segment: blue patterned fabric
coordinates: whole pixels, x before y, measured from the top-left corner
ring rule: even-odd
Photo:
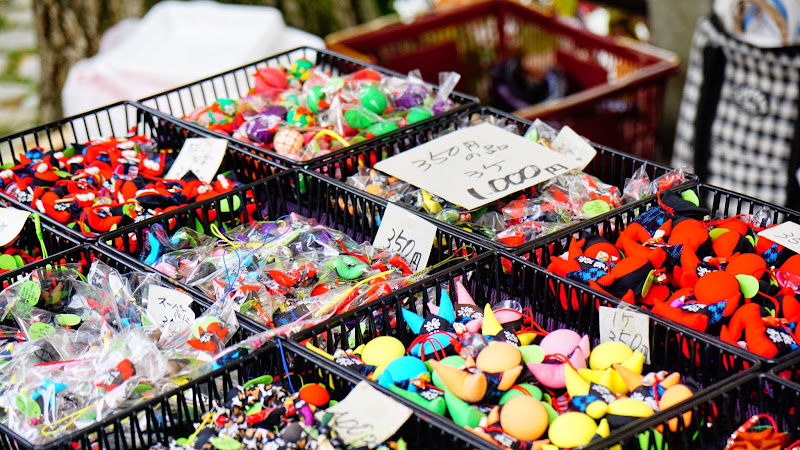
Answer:
[[[583,284],[587,284],[591,280],[596,280],[603,276],[607,274],[607,272],[600,269],[594,268],[577,271],[567,273],[567,278],[572,280],[577,281]]]
[[[485,336],[488,341],[497,341],[509,343],[518,347],[520,346],[520,342],[518,337],[512,332],[505,329],[493,336]]]
[[[800,347],[792,335],[785,329],[781,327],[767,327],[766,331],[766,335],[776,346],[778,350],[778,357],[795,351],[800,350]]]
[[[567,278],[587,285],[590,280],[595,280],[607,274],[611,267],[614,267],[608,263],[585,256],[579,256],[574,260],[579,263],[581,270],[570,272],[566,274]]]
[[[429,314],[425,317],[425,321],[419,333],[433,333],[439,331],[453,331],[453,326],[448,320],[436,315]]]
[[[656,398],[660,399],[666,390],[659,382],[654,387],[653,385],[647,386],[643,385],[638,387],[632,392],[629,394],[629,398],[642,401],[655,410],[658,410],[658,403]]]
[[[663,208],[657,206],[649,209],[634,220],[634,222],[638,223],[652,235],[659,228],[671,217]]]
[[[581,255],[575,259],[579,264],[583,268],[596,268],[601,269],[606,271],[610,270],[609,263]]]
[[[778,249],[778,244],[774,244],[768,249],[762,253],[762,257],[766,263],[768,267],[771,266],[776,266],[777,261],[780,253]]]
[[[498,387],[501,381],[503,373],[484,373],[486,377],[487,383],[487,388],[486,393],[484,396],[483,401],[488,403],[497,404],[502,396],[506,392],[498,390]]]
[[[676,266],[679,266],[681,262],[682,248],[682,244],[677,245],[668,245],[664,247],[665,252],[667,253],[667,257],[665,261],[665,267],[668,271],[672,269]]]
[[[724,300],[711,305],[707,305],[702,303],[693,303],[685,304],[680,308],[687,313],[696,313],[706,315],[708,318],[708,328],[711,328],[721,323],[727,302],[728,301]]]
[[[376,370],[377,366],[364,364],[360,359],[354,357],[348,356],[334,358],[334,362],[339,365],[345,367],[358,373],[364,376],[368,376]]]
[[[581,412],[585,412],[586,408],[592,403],[596,401],[602,401],[606,403],[610,403],[617,399],[608,387],[593,383],[592,383],[588,394],[574,397],[570,401],[571,405],[577,410]]]
[[[698,277],[702,277],[711,272],[719,271],[720,267],[715,266],[703,261],[696,267],[696,273]]]

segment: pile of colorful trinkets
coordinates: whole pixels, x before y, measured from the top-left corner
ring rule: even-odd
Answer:
[[[461,77],[451,72],[440,74],[440,86],[437,92],[423,82],[418,74],[413,72],[406,78],[388,76],[371,69],[362,69],[348,75],[336,76],[307,60],[300,59],[287,68],[263,67],[253,75],[254,85],[246,97],[239,99],[218,99],[213,104],[197,108],[183,119],[298,161],[309,160],[450,110],[456,106],[449,97]]]

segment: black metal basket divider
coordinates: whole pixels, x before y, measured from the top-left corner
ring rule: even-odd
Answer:
[[[330,51],[308,47],[300,47],[240,67],[139,100],[142,105],[167,113],[177,118],[183,118],[197,108],[209,105],[220,98],[237,99],[247,96],[254,83],[252,76],[260,69],[266,67],[288,67],[297,60],[306,59],[334,75],[343,75],[368,68],[385,75],[403,77],[403,75],[393,71],[356,60]],[[435,120],[435,117],[406,126],[385,135],[376,137],[307,161],[299,161],[288,158],[277,153],[231,137],[223,133],[208,130],[196,124],[180,119],[183,123],[219,137],[227,139],[257,154],[291,167],[304,167],[334,155],[343,153],[375,143],[391,135],[402,133],[425,124],[431,120]],[[456,111],[478,103],[478,99],[454,91],[449,97],[457,106]],[[426,85],[439,91],[437,86],[426,83]]]
[[[167,115],[141,106],[132,102],[121,102],[60,120],[8,136],[0,138],[0,164],[18,164],[20,154],[34,147],[41,147],[47,150],[59,151],[67,148],[73,144],[111,136],[124,137],[131,131],[147,136],[157,142],[160,148],[171,147],[179,150],[187,138],[206,138],[211,136],[207,133],[194,129]],[[285,167],[258,156],[239,150],[229,144],[219,172],[233,171],[238,181],[246,184],[260,179],[285,169]],[[96,240],[96,236],[88,237],[76,230],[59,223],[43,215],[42,219],[61,231],[82,242],[90,242]],[[2,198],[19,208],[36,213],[34,209],[0,192]]]
[[[461,279],[479,307],[511,299],[519,301],[523,308],[530,307],[537,323],[547,330],[565,327],[590,336],[593,346],[600,344],[598,306],[616,306],[618,301],[602,298],[595,302],[585,295],[579,298],[580,308],[562,308],[560,301],[552,292],[562,292],[569,297],[577,291],[576,287],[565,280],[522,260],[508,258],[501,252],[492,252],[464,262],[427,279],[391,294],[378,301],[360,307],[332,318],[325,322],[299,332],[291,338],[299,343],[310,343],[332,354],[337,348],[352,349],[378,336],[394,336],[408,346],[415,336],[398,312],[401,307],[409,308],[424,316],[428,311],[427,302],[438,304],[440,293],[446,289],[455,303],[456,296],[454,280]],[[703,388],[702,393],[712,392],[734,380],[759,371],[760,363],[751,355],[733,346],[722,345],[709,337],[683,326],[652,318],[650,322],[650,363],[645,370],[661,370],[676,371],[700,384]],[[595,442],[583,448],[592,449],[607,448],[618,432],[614,432],[610,438]],[[448,421],[448,428],[453,433],[461,435],[472,434]],[[635,427],[635,422],[618,430],[623,433]],[[669,416],[664,412],[658,412],[654,417],[662,418]]]
[[[794,386],[800,391],[800,353],[793,358],[791,358],[769,370],[769,373],[783,379],[788,383]],[[799,410],[797,414],[800,414]]]
[[[541,267],[547,267],[553,259],[567,251],[572,236],[579,236],[582,231],[603,236],[614,243],[621,232],[637,217],[648,209],[658,204],[658,199],[654,197],[611,212],[600,221],[594,221],[583,224],[580,228],[559,231],[545,237],[537,247],[521,250],[516,253],[518,257]],[[753,214],[763,207],[771,208],[772,223],[781,223],[785,221],[800,222],[800,213],[786,208],[770,204],[751,197],[714,186],[700,183],[692,188],[701,200],[701,206],[710,205],[711,217],[729,217],[739,214]],[[570,284],[579,295],[619,303],[620,300],[584,285],[579,284],[574,281],[563,278],[564,284]],[[767,359],[751,353],[752,356],[758,358],[765,367],[775,365],[800,354],[792,354],[776,359]],[[677,325],[676,323],[639,308],[643,312],[655,318]],[[718,345],[731,345],[714,338]]]
[[[251,222],[243,207],[239,212],[230,211],[210,214],[215,211],[221,211],[220,203],[233,204],[235,196],[244,199],[243,204],[251,206],[253,220],[274,220],[291,213],[296,213],[343,232],[358,241],[372,241],[378,229],[376,218],[382,215],[386,207],[386,200],[378,201],[364,197],[359,191],[348,186],[335,184],[326,178],[297,169],[292,169],[233,190],[221,196],[133,224],[102,236],[97,244],[139,270],[154,270],[138,259],[146,236],[145,231],[155,224],[161,224],[166,229],[174,231],[183,226],[201,226],[207,233],[212,223],[221,229],[229,229],[233,225]],[[470,241],[460,234],[438,228],[429,260],[429,266],[440,265],[439,270],[456,263],[458,258],[463,258],[465,251],[483,253],[491,249]],[[240,314],[239,321],[255,329],[266,329],[264,325]],[[193,287],[176,282],[181,288],[197,293],[207,304],[213,300]]]
[[[316,172],[345,184],[346,178],[357,173],[360,164],[371,168],[378,162],[430,141],[444,133],[455,131],[455,126],[481,119],[489,119],[508,126],[515,126],[522,136],[532,123],[496,109],[488,107],[475,106],[466,110],[452,111],[429,121],[402,134],[394,134],[369,146],[358,146],[343,154],[333,155],[315,164],[307,166],[307,170]],[[591,144],[598,153],[593,161],[585,168],[586,172],[622,189],[627,178],[631,178],[635,170],[642,166],[646,166],[646,171],[651,180],[673,170],[667,167],[597,144]],[[476,233],[473,239],[483,241],[494,248],[510,252],[539,246],[539,242],[546,238],[542,237],[516,247],[510,247],[501,242],[491,241]],[[579,228],[589,222],[602,221],[615,211],[611,211],[584,221],[576,222],[565,227],[562,232]],[[696,176],[689,174],[685,183],[672,189],[687,189],[697,182]],[[436,220],[438,226],[464,231],[458,227]],[[380,198],[364,192],[361,194],[373,198]],[[643,199],[632,204],[638,204],[647,200]]]
[[[93,262],[99,261],[117,270],[122,274],[142,270],[137,267],[133,267],[113,254],[89,244],[76,247],[0,275],[0,291],[35,271],[40,271],[41,276],[46,276],[46,270],[65,265],[75,265],[85,276]],[[124,420],[136,417],[135,411],[142,411],[143,405],[136,405],[122,410],[107,419],[89,427],[78,430],[45,445],[33,445],[4,425],[0,423],[0,449],[11,448],[26,448],[49,449],[63,448],[73,441],[80,441],[82,448],[91,449],[89,434],[98,433],[107,440],[105,433],[114,437],[116,445],[110,445],[108,440],[103,444],[107,448],[122,448],[119,439],[122,435],[110,428],[113,424],[115,430],[121,425]],[[239,328],[229,342],[229,347],[259,332],[240,323]],[[191,306],[196,315],[202,314],[209,306],[198,300],[196,293],[188,292],[194,298]],[[16,322],[12,319],[6,319],[6,324],[15,328]],[[149,421],[147,426],[155,426],[159,422]],[[162,278],[179,288],[175,282],[164,277]],[[185,412],[186,406],[184,401],[183,407]],[[152,400],[145,404],[153,404]],[[177,420],[178,416],[170,416]],[[145,432],[140,429],[139,433]]]
[[[704,450],[724,449],[731,434],[755,414],[763,413],[773,417],[781,431],[789,433],[791,442],[800,437],[800,386],[771,374],[761,373],[751,373],[689,399],[664,411],[664,415],[654,416],[612,436],[607,440],[609,445],[637,443],[635,448],[643,450],[663,450],[679,448],[694,448]],[[657,440],[652,432],[653,428],[660,430],[664,433],[661,440]]]

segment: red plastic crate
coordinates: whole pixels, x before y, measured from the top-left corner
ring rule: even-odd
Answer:
[[[420,17],[409,24],[385,18],[327,36],[326,41],[329,48],[402,73],[418,68],[427,82],[438,82],[438,71],[458,71],[462,76],[458,90],[479,97],[484,104],[491,104],[491,70],[498,62],[516,56],[536,54],[532,59],[538,69],[546,70],[555,64],[562,68],[571,84],[578,88],[573,94],[512,112],[525,119],[540,118],[556,125],[568,125],[595,142],[651,160],[656,158],[657,135],[662,115],[664,93],[669,76],[677,71],[679,58],[673,53],[624,38],[608,38],[595,35],[565,19],[554,17],[546,10],[525,5],[513,0],[480,0],[465,6],[441,10]]]

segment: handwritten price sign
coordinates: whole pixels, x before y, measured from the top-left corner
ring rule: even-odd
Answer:
[[[190,307],[192,300],[189,296],[174,289],[167,288],[160,286],[150,286],[148,290],[148,304],[146,310],[151,319],[153,319],[157,325],[163,325],[169,323],[175,323],[187,327],[191,325],[195,319],[195,313]]]
[[[551,143],[551,147],[556,151],[572,158],[581,163],[578,167],[581,171],[591,162],[596,155],[596,150],[582,137],[568,126],[564,126],[553,141]]]
[[[23,228],[30,213],[25,211],[14,209],[16,208],[0,208],[0,246],[4,246],[6,245],[17,237]]]
[[[361,381],[356,386],[342,401],[324,411],[320,410],[316,413],[321,416],[328,412],[336,416],[334,427],[345,444],[357,446],[382,443],[396,433],[412,414],[412,410],[403,405],[369,385],[366,381]]]
[[[599,309],[599,322],[601,343],[610,342],[620,342],[628,346],[634,350],[638,350],[644,354],[646,363],[650,363],[649,317],[641,313],[626,309],[614,308],[601,306]]]
[[[474,209],[518,191],[542,182],[585,164],[495,126],[486,123],[453,132],[377,163],[374,168],[428,191],[451,202],[468,209]]]
[[[413,271],[424,269],[427,265],[437,228],[434,224],[401,208],[393,203],[389,203],[381,221],[379,229],[374,240],[374,247],[384,248],[402,255],[408,262]]]
[[[191,171],[199,179],[206,182],[211,182],[218,170],[224,158],[227,148],[227,141],[223,139],[209,138],[187,138],[176,158],[165,177],[168,179],[180,179],[186,174]]]
[[[800,225],[793,222],[785,222],[781,224],[764,230],[758,233],[758,236],[764,237],[797,253],[800,253]]]

